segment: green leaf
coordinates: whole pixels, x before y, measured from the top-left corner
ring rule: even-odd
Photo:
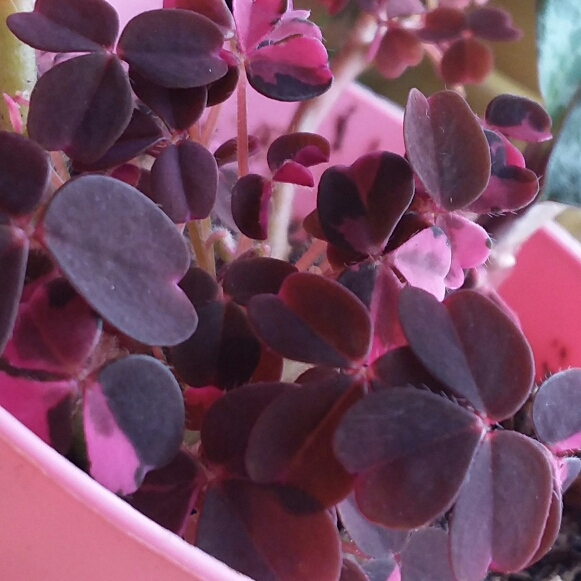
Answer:
[[[581,83],[581,2],[577,0],[537,0],[537,37],[539,82],[541,93],[545,101],[546,108],[556,126],[563,119]]]
[[[543,190],[541,198],[573,205],[581,206],[581,101],[578,101],[569,113],[566,118],[550,157],[546,170]]]

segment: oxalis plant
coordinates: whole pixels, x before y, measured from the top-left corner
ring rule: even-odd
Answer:
[[[515,572],[535,562],[549,550],[560,528],[563,492],[581,469],[572,453],[581,446],[581,370],[563,370],[536,387],[531,351],[514,317],[485,283],[483,268],[493,244],[480,218],[522,209],[538,198],[539,180],[511,139],[537,144],[550,139],[550,116],[535,102],[509,94],[496,97],[479,120],[458,91],[445,90],[427,98],[418,89],[409,93],[404,122],[406,156],[371,151],[346,166],[327,167],[318,183],[316,208],[304,221],[309,243],[290,261],[268,255],[279,238],[287,245],[289,186],[316,187],[310,167],[329,162],[330,144],[316,133],[291,130],[263,148],[246,129],[246,90],[256,90],[275,100],[302,101],[293,123],[302,130],[331,103],[361,57],[364,28],[375,28],[364,51],[390,77],[417,63],[424,49],[451,85],[472,80],[486,49],[478,38],[508,40],[519,36],[506,12],[466,2],[387,1],[361,4],[362,15],[338,60],[335,85],[320,31],[305,12],[278,0],[234,0],[232,10],[219,1],[167,0],[165,8],[139,14],[119,33],[117,13],[105,0],[37,0],[34,11],[9,15],[7,25],[17,38],[41,52],[45,70],[29,96],[5,94],[15,131],[0,132],[0,402],[39,436],[145,514],[256,581],[425,580],[479,581],[490,571]],[[212,153],[208,148],[222,102],[236,91],[238,102],[237,134]],[[263,154],[268,170],[250,174],[249,157]],[[306,363],[300,374],[284,360]],[[30,106],[25,128],[18,107]]]

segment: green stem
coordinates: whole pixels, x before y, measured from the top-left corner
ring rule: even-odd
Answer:
[[[6,19],[11,13],[26,11],[33,11],[35,0],[5,0],[0,3],[0,53],[2,57],[2,66],[0,70],[0,93],[5,93],[12,96],[18,92],[28,97],[36,79],[36,62],[34,49],[22,43],[11,33],[6,24]],[[13,131],[4,99],[0,97],[0,130]],[[26,108],[21,108],[21,115],[26,124]]]

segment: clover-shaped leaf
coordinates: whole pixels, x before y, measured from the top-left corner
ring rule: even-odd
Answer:
[[[172,345],[184,340],[192,334],[197,324],[197,317],[194,308],[178,285],[190,262],[188,249],[183,238],[170,220],[154,203],[132,187],[112,178],[95,175],[83,175],[64,184],[56,193],[46,212],[43,225],[45,243],[63,272],[73,286],[99,314],[122,332],[144,343],[154,345]]]

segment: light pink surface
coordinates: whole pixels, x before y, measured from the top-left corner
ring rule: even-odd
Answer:
[[[523,330],[533,349],[538,379],[544,377],[548,371],[553,372],[573,366],[581,366],[581,244],[557,224],[550,224],[539,230],[525,242],[517,256],[516,264],[509,276],[500,286],[499,291],[503,298],[519,317]]]

